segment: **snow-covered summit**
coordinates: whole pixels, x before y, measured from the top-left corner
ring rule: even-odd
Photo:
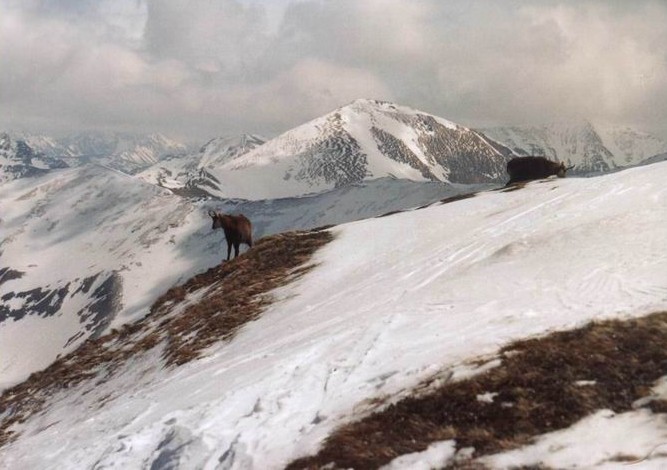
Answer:
[[[436,181],[456,183],[478,183],[499,182],[504,179],[505,164],[512,151],[477,132],[433,115],[388,102],[360,99],[286,132],[236,159],[220,166],[210,167],[210,173],[218,182],[216,195],[252,199],[287,197],[319,192],[366,180],[389,176],[416,181]]]

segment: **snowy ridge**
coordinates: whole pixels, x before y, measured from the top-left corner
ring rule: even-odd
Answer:
[[[456,186],[385,179],[351,186],[311,197],[264,201],[190,201],[112,169],[92,165],[51,173],[39,178],[8,182],[0,187],[0,207],[2,235],[0,277],[0,388],[50,364],[58,355],[72,350],[89,337],[95,338],[113,328],[143,316],[153,301],[170,287],[221,261],[223,254],[223,236],[221,232],[212,232],[210,220],[206,213],[209,208],[235,213],[242,212],[252,219],[255,239],[278,232],[346,222],[431,203],[445,197],[475,190],[480,187]],[[39,346],[16,355],[26,337],[35,334],[46,336]]]
[[[560,122],[539,126],[511,127],[501,127],[481,129],[485,134],[506,145],[519,155],[541,155],[557,161],[563,161],[570,165],[575,165],[574,173],[601,173],[620,168],[637,164],[644,160],[657,154],[667,152],[667,143],[649,134],[632,130],[628,128],[597,126],[585,120],[574,120],[566,122]]]
[[[11,468],[139,468],[153,465],[180,468],[279,469],[295,458],[314,452],[336,426],[357,417],[374,398],[404,394],[427,378],[445,376],[455,380],[479,372],[470,360],[492,355],[511,340],[571,328],[593,319],[637,316],[667,308],[667,215],[666,162],[587,179],[576,178],[532,183],[514,192],[488,192],[457,202],[344,225],[332,229],[336,238],[315,255],[316,267],[305,276],[275,293],[279,299],[258,319],[246,325],[232,341],[211,347],[206,357],[175,369],[160,368],[160,348],[135,358],[103,384],[83,384],[54,395],[44,411],[15,426],[22,437],[0,450],[0,460]],[[528,463],[543,460],[558,468],[581,462],[575,455],[585,456],[588,468],[609,468],[615,445],[626,454],[644,456],[667,431],[663,419],[649,419],[643,409],[608,420],[604,411],[571,430],[573,439],[562,433],[534,447]],[[444,442],[403,460],[407,466],[446,466],[451,447]],[[655,453],[649,468],[665,467],[665,453]],[[522,460],[516,456],[498,457],[497,469]],[[606,433],[589,432],[604,425]],[[633,429],[631,441],[622,430]]]
[[[495,185],[446,185],[436,182],[417,182],[387,178],[381,178],[354,184],[309,196],[268,200],[249,201],[241,200],[225,200],[209,204],[224,212],[240,212],[249,216],[252,220],[254,233],[260,236],[298,229],[310,229],[323,226],[334,225],[380,216],[392,212],[412,209],[437,202],[443,199],[492,188]]]
[[[135,176],[149,183],[175,190],[182,190],[184,194],[200,195],[206,195],[211,188],[216,188],[215,178],[209,173],[209,169],[222,165],[237,158],[264,143],[264,139],[258,136],[249,134],[244,134],[238,137],[222,137],[213,139],[204,145],[198,152],[185,155],[166,156]]]
[[[210,172],[217,182],[216,196],[250,199],[269,199],[315,193],[367,180],[389,176],[416,181],[437,181],[466,184],[498,182],[504,179],[505,164],[511,151],[474,131],[441,118],[391,103],[369,100],[357,100],[350,104],[289,131],[226,164],[210,168]]]
[[[204,167],[212,167],[224,164],[235,159],[264,144],[267,141],[263,137],[252,134],[243,134],[238,137],[221,137],[213,139],[206,143],[200,150],[201,159],[200,164]]]
[[[664,154],[659,154],[652,157],[643,161],[640,165],[649,165],[655,163],[661,162],[667,160],[667,153],[662,153]]]

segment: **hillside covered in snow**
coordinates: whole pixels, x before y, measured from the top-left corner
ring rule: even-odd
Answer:
[[[440,199],[488,187],[381,179],[358,184],[308,197],[261,201],[225,200],[197,200],[180,197],[167,190],[102,166],[90,164],[81,167],[45,173],[40,177],[19,179],[0,185],[1,248],[0,287],[0,387],[15,383],[49,364],[59,355],[72,351],[88,338],[96,338],[114,328],[142,317],[154,301],[169,288],[218,263],[222,260],[224,239],[222,231],[211,232],[211,222],[206,213],[210,209],[231,213],[244,213],[253,221],[255,239],[284,231],[348,222],[431,203]],[[19,347],[29,338],[40,338],[28,351]]]
[[[188,201],[157,187],[139,183],[128,176],[100,166],[89,166],[58,171],[37,179],[23,179],[0,186],[0,212],[2,216],[2,268],[0,288],[0,355],[1,385],[11,383],[51,363],[57,355],[71,351],[88,337],[98,337],[113,325],[133,319],[154,300],[160,285],[166,288],[202,269],[202,257],[208,248],[211,254],[216,243],[189,221],[202,222],[203,218]],[[170,271],[154,269],[166,259],[171,263]],[[32,345],[28,351],[20,347],[27,342]]]
[[[237,259],[199,275],[161,297],[144,319],[86,345],[2,396],[7,411],[0,418],[0,461],[12,468],[182,468],[279,469],[324,449],[326,438],[356,421],[400,409],[409,397],[429,397],[442,387],[485,376],[516,355],[500,353],[510,342],[583,326],[591,320],[628,320],[667,309],[667,194],[667,163],[658,163],[593,178],[550,179],[507,190],[487,191],[383,217],[352,222],[321,231],[271,236]],[[667,431],[660,406],[646,408],[650,400],[665,401],[663,357],[637,358],[637,364],[649,364],[651,372],[627,397],[632,407],[598,410],[568,428],[533,436],[532,445],[518,444],[507,453],[462,445],[480,440],[487,429],[471,429],[466,439],[433,408],[419,436],[428,438],[421,448],[394,446],[393,429],[410,427],[411,420],[394,424],[355,442],[371,452],[371,436],[382,437],[381,461],[391,468],[436,468],[476,458],[491,468],[545,464],[559,469],[579,464],[606,469],[642,460],[645,468],[662,468],[667,462],[664,452],[655,449],[664,442]],[[541,412],[515,384],[513,395],[482,388],[468,395],[472,402],[493,408],[496,419],[518,415],[522,424]],[[595,366],[565,384],[565,391],[585,387],[582,400],[605,394],[606,382],[594,380]],[[161,260],[151,268],[170,276],[184,268]],[[24,233],[45,232],[56,221],[38,220]],[[160,221],[165,204],[144,207]],[[666,327],[657,322],[646,330],[659,333]],[[121,217],[131,234],[140,227]],[[577,407],[563,402],[560,415]],[[190,260],[194,243],[180,256]],[[651,343],[639,340],[628,352]],[[144,242],[164,235],[147,233]],[[603,333],[606,342],[613,341],[613,334]]]

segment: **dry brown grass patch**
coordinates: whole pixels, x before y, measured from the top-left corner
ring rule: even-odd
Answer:
[[[276,235],[263,240],[234,262],[225,263],[194,278],[183,286],[178,294],[179,302],[188,294],[205,287],[213,286],[204,299],[188,307],[172,321],[159,325],[157,329],[167,340],[165,355],[168,364],[181,364],[190,360],[213,343],[230,337],[244,324],[257,318],[264,308],[273,301],[268,292],[304,274],[313,267],[306,264],[316,249],[331,240],[331,233],[324,230]],[[171,308],[173,299],[166,296],[152,308],[152,316],[159,318]]]
[[[365,418],[342,427],[331,435],[317,455],[297,460],[290,465],[289,469],[318,468],[333,462],[333,468],[375,469],[401,455],[425,450],[432,442],[454,438],[458,449],[474,447],[476,457],[514,448],[528,443],[537,435],[569,427],[584,417],[600,409],[611,409],[616,412],[631,411],[633,402],[646,395],[655,382],[667,372],[667,313],[663,312],[637,319],[594,323],[572,331],[554,333],[544,337],[516,342],[501,350],[501,365],[468,380],[446,384],[429,395],[407,398]],[[477,400],[477,395],[489,392],[496,394],[492,403]],[[661,412],[665,411],[663,401],[651,401],[650,406]]]
[[[333,238],[331,232],[320,229],[310,231],[286,233],[263,238],[250,250],[232,261],[224,263],[194,277],[183,285],[172,288],[157,300],[146,317],[136,323],[128,324],[98,339],[86,341],[74,352],[57,360],[47,368],[33,374],[24,382],[4,391],[0,397],[0,447],[16,437],[12,428],[14,424],[21,423],[40,410],[47,399],[58,392],[94,378],[98,385],[106,380],[131,357],[164,345],[164,358],[167,365],[180,365],[199,357],[203,350],[216,342],[230,339],[244,324],[257,318],[272,299],[270,291],[300,277],[314,267],[309,261],[314,252]],[[188,294],[207,292],[200,301],[187,306]],[[182,311],[174,312],[179,305],[185,305]]]

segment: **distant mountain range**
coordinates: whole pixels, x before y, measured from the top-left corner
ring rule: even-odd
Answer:
[[[470,129],[439,117],[392,103],[361,99],[295,128],[265,143],[256,136],[245,135],[238,138],[215,139],[194,155],[161,162],[139,175],[145,180],[191,194],[209,194],[220,198],[267,199],[301,196],[343,187],[353,183],[386,177],[418,181],[432,181],[463,184],[504,183],[507,179],[505,164],[512,156],[541,155],[575,166],[572,174],[596,174],[638,164],[667,150],[667,143],[651,135],[627,128],[595,126],[583,120],[529,127],[500,127],[478,130]]]
[[[649,134],[627,128],[602,126],[581,120],[530,126],[471,129],[433,115],[388,102],[360,99],[266,141],[263,137],[251,134],[215,138],[196,149],[158,134],[136,135],[125,133],[83,133],[61,138],[22,133],[0,133],[0,181],[43,174],[49,170],[95,163],[126,173],[184,196],[206,196],[255,200],[303,196],[344,187],[350,184],[386,177],[421,182],[427,181],[464,184],[503,184],[507,179],[505,165],[509,158],[519,155],[542,155],[574,166],[573,174],[598,174],[656,159],[656,155],[667,153],[667,143]]]
[[[575,165],[574,173],[584,174],[589,173],[601,173],[628,166],[636,165],[653,156],[667,152],[667,143],[649,134],[622,127],[607,127],[593,124],[583,120],[547,124],[539,126],[482,128],[484,134],[502,143],[519,155],[542,155],[554,160],[563,161],[570,165]]]
[[[20,159],[27,165],[26,155],[30,155],[29,159],[33,161],[41,161],[38,167],[45,169],[80,166],[89,163],[97,163],[130,174],[136,173],[156,163],[167,156],[184,155],[190,151],[185,144],[168,138],[160,134],[141,134],[88,132],[59,138],[29,133],[4,133],[0,135],[6,157],[15,160]],[[25,176],[33,173],[28,171]]]

